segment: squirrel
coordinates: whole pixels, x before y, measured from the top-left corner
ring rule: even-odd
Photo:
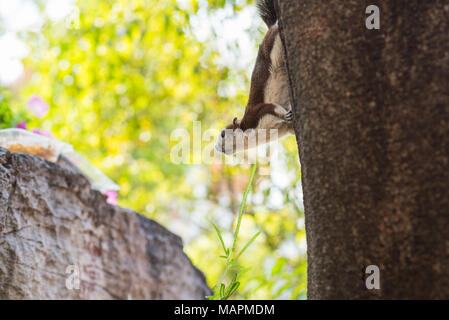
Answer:
[[[228,155],[280,138],[288,134],[294,134],[292,122],[293,116],[291,108],[287,73],[282,49],[282,45],[279,33],[278,22],[273,0],[260,0],[257,4],[259,15],[268,27],[268,31],[259,47],[255,65],[252,74],[248,102],[243,117],[240,121],[235,117],[232,123],[226,126],[220,133],[215,146],[216,150]],[[256,138],[252,144],[248,142],[248,137],[255,133]],[[277,130],[277,134],[272,138],[271,129]]]

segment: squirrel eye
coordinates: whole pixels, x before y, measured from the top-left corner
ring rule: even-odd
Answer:
[[[225,132],[224,128],[221,132],[221,137],[224,138],[225,136]]]

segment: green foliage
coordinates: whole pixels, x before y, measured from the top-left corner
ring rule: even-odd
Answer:
[[[0,128],[7,128],[11,126],[13,119],[13,115],[9,105],[9,94],[0,88]]]
[[[31,94],[38,94],[50,105],[50,112],[41,119],[30,119],[29,126],[49,131],[58,138],[69,143],[121,186],[119,203],[155,219],[184,238],[186,253],[206,275],[210,286],[220,283],[215,298],[260,299],[290,298],[300,299],[305,297],[305,258],[303,218],[301,200],[297,198],[300,175],[295,137],[284,138],[279,163],[259,163],[252,175],[248,165],[234,166],[215,162],[211,164],[176,164],[170,161],[170,151],[176,142],[170,140],[171,133],[178,128],[186,128],[193,135],[193,121],[201,121],[202,130],[214,128],[218,131],[236,116],[241,117],[247,100],[250,74],[247,69],[216,64],[221,54],[212,43],[223,40],[214,35],[209,39],[200,42],[191,31],[191,19],[206,5],[211,15],[229,5],[235,15],[249,5],[244,1],[186,1],[182,1],[97,0],[78,2],[79,14],[59,22],[47,21],[40,34],[26,34],[31,53],[24,61],[25,69],[33,71],[29,81],[1,105],[2,126],[14,126],[21,120],[28,120],[22,110]],[[252,35],[255,57],[264,29],[262,21],[259,26],[245,31]],[[234,94],[227,96],[218,94],[218,88],[223,85],[235,87]],[[254,178],[252,192],[248,195],[250,183],[248,177]],[[230,44],[227,50],[236,50],[238,44]],[[243,246],[237,251],[237,237]],[[225,263],[218,263],[220,256],[224,256]],[[236,61],[240,58],[235,51]]]
[[[37,74],[26,90],[27,94],[38,92],[51,106],[47,121],[31,123],[53,133],[58,137],[71,143],[121,185],[121,204],[150,214],[159,210],[163,211],[173,197],[186,197],[192,192],[181,182],[186,166],[174,164],[169,161],[170,150],[173,145],[169,138],[173,128],[192,128],[192,121],[197,120],[207,124],[212,123],[217,114],[232,106],[231,102],[217,96],[216,91],[220,81],[228,77],[228,69],[218,69],[213,63],[213,54],[209,57],[202,57],[207,45],[197,41],[187,30],[190,15],[195,12],[181,10],[175,1],[114,1],[79,1],[80,14],[73,27],[67,27],[66,21],[55,24],[48,23],[44,30],[45,42],[36,42],[35,55],[28,61],[33,67]],[[153,212],[147,212],[148,203],[154,206]]]
[[[20,121],[26,121],[29,117],[27,113],[23,108],[16,106],[13,108],[13,104],[11,94],[8,90],[0,86],[0,129],[3,129],[15,127]],[[15,112],[12,110],[16,110]]]

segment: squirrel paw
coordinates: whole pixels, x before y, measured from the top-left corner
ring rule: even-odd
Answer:
[[[289,110],[285,115],[285,121],[288,122],[292,122],[293,120],[293,115],[292,110]]]

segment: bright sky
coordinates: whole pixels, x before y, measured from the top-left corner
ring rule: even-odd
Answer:
[[[30,31],[39,32],[44,20],[44,18],[36,4],[31,0],[0,0],[0,49],[0,84],[5,85],[9,85],[18,79],[24,70],[21,60],[28,55],[29,49],[24,41],[18,37],[18,33],[25,31]],[[73,10],[75,0],[44,0],[45,9],[44,14],[51,19],[56,21],[64,18]]]
[[[217,62],[219,64],[229,66],[234,66],[240,69],[246,69],[254,63],[256,52],[254,46],[254,40],[247,31],[252,28],[257,28],[260,24],[255,6],[248,6],[237,12],[234,12],[231,5],[227,5],[222,9],[215,10],[212,14],[208,12],[205,3],[206,1],[202,0],[198,13],[190,19],[193,32],[197,39],[201,41],[205,41],[212,38],[214,32],[219,40],[214,42],[214,44],[218,52],[220,52],[220,56]],[[231,46],[233,50],[228,49]]]

